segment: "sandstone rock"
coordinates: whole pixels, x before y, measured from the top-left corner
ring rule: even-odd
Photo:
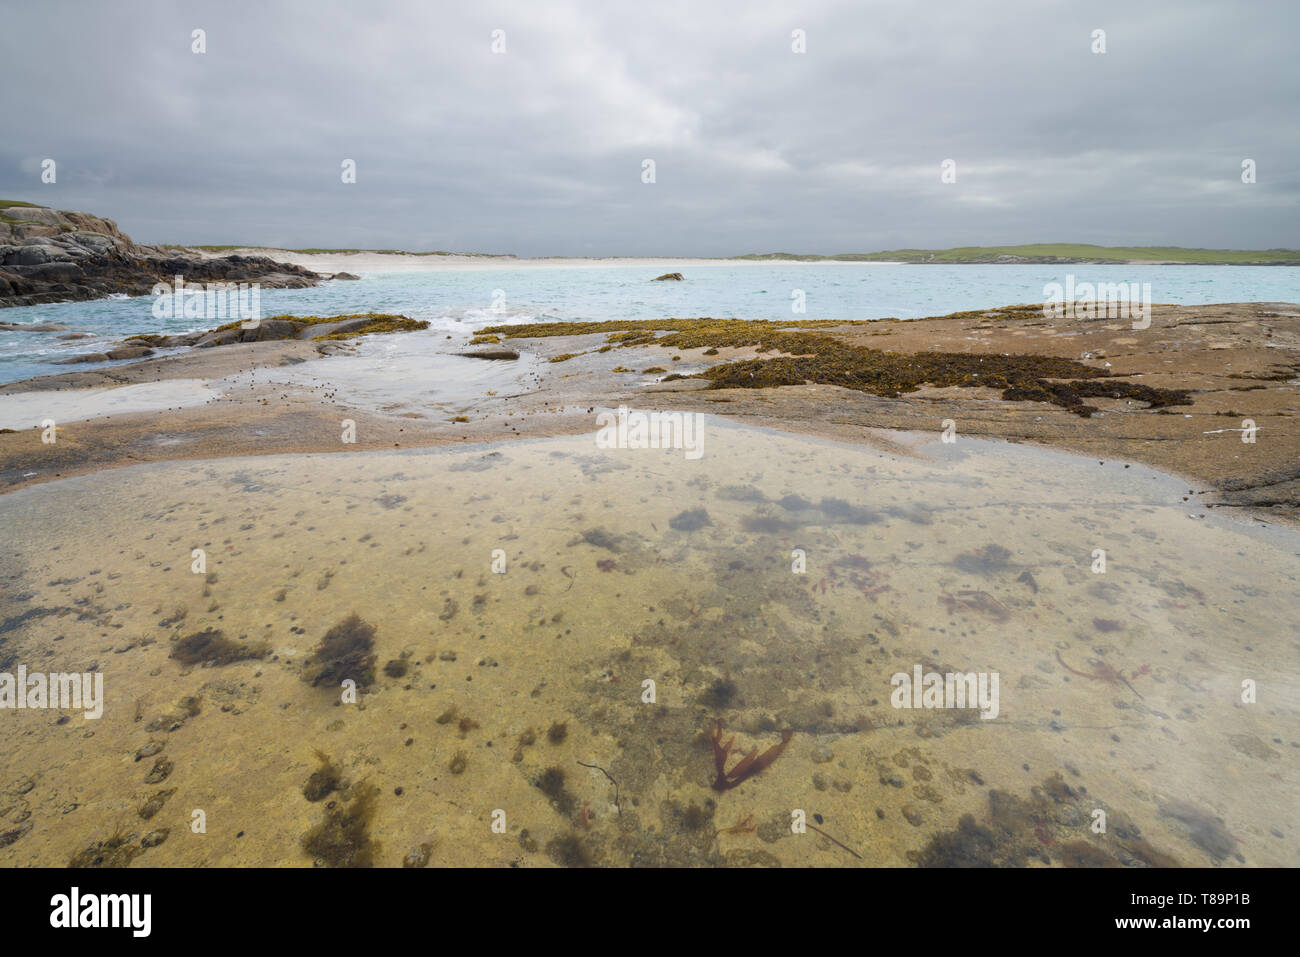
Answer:
[[[332,278],[336,280],[347,280],[354,281],[361,280],[359,276],[346,272],[339,272],[334,274]]]
[[[683,281],[684,277],[681,273],[677,272],[663,274],[651,281]]]

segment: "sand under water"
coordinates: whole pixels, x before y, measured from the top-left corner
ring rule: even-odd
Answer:
[[[99,720],[59,710],[0,710],[0,864],[288,865],[995,865],[1036,866],[1295,865],[1300,862],[1300,687],[1296,655],[1300,533],[1222,518],[1184,502],[1185,484],[1155,471],[1014,445],[914,437],[911,457],[708,420],[700,459],[672,450],[597,448],[591,434],[454,449],[184,461],[114,470],[21,490],[0,498],[0,671],[102,672],[107,703]],[[925,672],[997,675],[997,717],[968,708],[894,708],[892,676]],[[744,757],[755,750],[764,769],[746,778]],[[344,677],[360,685],[356,703],[343,702]],[[1246,681],[1257,682],[1257,703],[1242,702]]]

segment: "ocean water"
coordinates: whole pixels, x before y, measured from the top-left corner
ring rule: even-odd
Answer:
[[[1300,865],[1300,667],[1295,645],[1300,596],[1300,532],[1236,522],[1185,504],[1181,482],[1153,471],[1016,445],[904,435],[905,455],[731,424],[705,418],[699,459],[671,450],[598,448],[593,434],[457,449],[185,461],[102,472],[0,495],[0,671],[100,673],[106,702],[98,720],[72,710],[0,710],[0,865],[244,866],[415,865],[889,866],[979,864],[1030,866]],[[895,680],[915,672],[996,677],[993,709],[901,707]],[[322,670],[323,639],[337,629],[372,642],[342,668]],[[184,662],[185,640],[214,633],[251,658]],[[374,680],[352,701],[342,678],[364,682]],[[766,767],[745,777],[747,754]]]
[[[397,273],[362,273],[362,282],[332,282],[309,290],[262,290],[261,314],[327,315],[369,311],[398,313],[430,321],[435,331],[457,334],[485,325],[513,322],[701,317],[845,319],[911,318],[1044,300],[1044,286],[1074,274],[1077,282],[1150,283],[1153,302],[1187,304],[1244,301],[1300,301],[1300,270],[1274,267],[1154,266],[924,266],[877,264],[766,264],[758,265],[685,267],[686,282],[653,283],[654,268],[616,266],[595,268],[509,268]],[[55,323],[91,337],[74,341],[59,340],[57,332],[0,331],[0,383],[71,369],[86,370],[96,365],[56,366],[53,361],[80,353],[102,352],[112,342],[137,333],[174,333],[215,326],[223,320],[155,319],[152,296],[5,309],[0,321],[26,324]],[[792,313],[792,292],[805,292],[806,313]]]

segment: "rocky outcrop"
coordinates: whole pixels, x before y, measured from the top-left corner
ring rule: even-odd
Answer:
[[[509,349],[484,349],[480,350],[470,351],[456,353],[457,356],[464,357],[488,360],[516,360],[520,357],[517,351]]]
[[[55,210],[47,207],[10,204],[0,200],[0,307],[101,298],[113,294],[148,295],[157,282],[173,283],[178,274],[189,284],[212,282],[256,283],[265,288],[299,288],[315,285],[325,277],[300,267],[257,256],[204,257],[185,248],[136,244],[110,220],[80,212]]]
[[[681,273],[677,272],[662,274],[651,281],[683,281],[684,277]]]
[[[429,322],[391,314],[370,313],[330,317],[307,317],[285,316],[229,323],[212,330],[170,335],[142,334],[127,338],[118,350],[145,347],[169,348],[180,347],[206,348],[236,344],[293,340],[310,341],[341,340],[376,333],[417,331],[427,329]],[[86,360],[79,359],[65,361],[101,361],[102,357]],[[120,358],[110,352],[106,354],[109,359]]]

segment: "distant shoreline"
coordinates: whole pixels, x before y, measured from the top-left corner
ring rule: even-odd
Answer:
[[[1293,260],[1237,260],[1061,258],[954,258],[936,259],[880,258],[887,254],[847,254],[840,256],[768,254],[718,258],[700,257],[520,257],[508,254],[487,254],[346,249],[334,250],[315,249],[295,250],[253,246],[192,246],[183,248],[206,258],[232,256],[257,256],[327,274],[342,271],[387,271],[402,272],[473,269],[492,270],[522,268],[645,268],[668,272],[700,267],[791,265],[872,266],[907,265],[1031,265],[1148,266],[1181,265],[1300,266],[1300,251],[1292,252]],[[1225,252],[1186,250],[1190,253]]]

